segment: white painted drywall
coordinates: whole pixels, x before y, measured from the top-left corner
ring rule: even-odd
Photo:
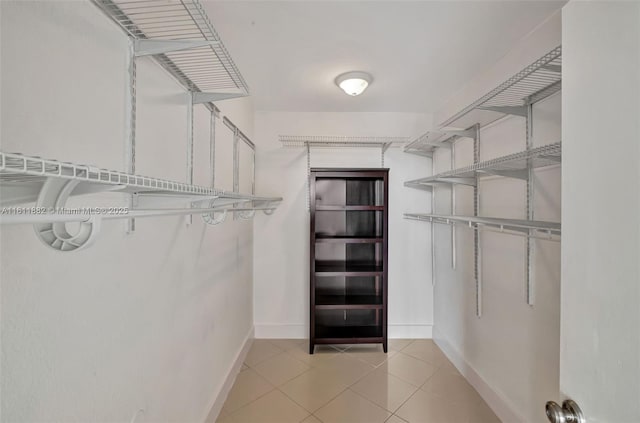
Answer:
[[[525,292],[525,238],[506,234],[481,232],[482,318],[476,317],[476,292],[473,274],[473,232],[464,226],[457,229],[457,266],[455,270],[451,266],[451,229],[445,225],[435,225],[436,242],[435,313],[434,338],[480,392],[502,420],[508,422],[522,421],[533,422],[544,421],[544,401],[558,395],[560,284],[560,244],[548,241],[535,241],[534,270],[535,306],[527,306]],[[560,16],[555,16],[519,44],[514,51],[454,96],[438,115],[436,122],[443,120],[560,44]],[[525,219],[525,181],[495,177],[480,181],[480,215]],[[481,136],[480,160],[486,160],[525,149],[525,120],[520,117],[508,117],[482,129]],[[556,166],[535,171],[534,219],[560,221],[560,169]],[[561,95],[557,94],[534,106],[534,146],[560,141]],[[473,215],[473,190],[469,187],[455,187],[457,201],[455,214]],[[456,142],[455,167],[473,163],[473,142],[467,139]],[[451,214],[450,188],[436,188],[436,213]],[[451,167],[450,151],[439,149],[435,157],[435,171],[447,170]]]
[[[465,107],[473,101],[487,93],[487,89],[492,89],[499,85],[507,78],[521,71],[525,65],[526,66],[561,44],[561,11],[557,11],[539,25],[512,47],[506,55],[487,69],[478,69],[474,79],[454,93],[449,98],[438,110],[434,115],[434,124],[438,125]]]
[[[283,337],[308,338],[309,306],[309,216],[307,210],[307,161],[305,148],[284,149],[278,139],[278,135],[395,136],[414,136],[429,128],[432,119],[430,115],[391,113],[305,113],[257,112],[255,125],[257,150],[257,190],[265,195],[282,195],[285,199],[275,214],[269,217],[257,216],[254,226],[254,315],[257,337]],[[403,153],[398,149],[389,149],[385,156],[385,166],[390,168],[389,251],[389,337],[431,337],[433,305],[430,264],[430,227],[424,223],[402,219],[402,212],[426,210],[430,203],[430,196],[425,192],[404,188],[404,181],[430,174],[430,163],[428,159]],[[380,167],[380,149],[341,149],[325,150],[313,149],[311,155],[311,167]]]
[[[563,198],[562,293],[560,390],[562,394],[577,401],[589,422],[639,422],[640,416],[640,297],[640,2],[570,2],[563,11],[563,175],[562,182]]]
[[[94,246],[75,253],[58,253],[40,244],[29,225],[1,226],[1,263],[2,421],[127,422],[161,421],[198,422],[205,419],[253,325],[252,284],[253,227],[251,221],[232,221],[210,228],[196,215],[190,227],[181,216],[138,220],[135,234],[125,235],[123,221],[106,221]],[[88,1],[1,2],[2,13],[2,150],[124,170],[125,110],[127,37]],[[137,172],[182,181],[186,181],[186,96],[182,88],[148,58],[138,61]],[[196,182],[206,184],[209,176],[209,113],[197,105],[195,119]],[[233,100],[218,105],[248,136],[253,134],[252,104],[247,100]],[[94,201],[102,204],[125,205],[124,198],[115,193],[93,199],[74,199],[74,205]]]

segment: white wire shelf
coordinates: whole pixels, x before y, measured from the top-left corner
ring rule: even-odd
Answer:
[[[559,164],[561,160],[561,143],[554,143],[486,161],[469,166],[444,172],[432,176],[404,182],[407,187],[430,190],[433,184],[458,184],[476,186],[478,178],[493,176],[502,176],[526,180],[528,176],[528,169],[544,167]]]
[[[249,90],[247,84],[218,35],[198,0],[91,0],[114,21],[130,36],[136,40],[135,51],[136,56],[151,55],[190,91],[205,93],[218,93],[220,99],[249,95]]]
[[[281,198],[262,197],[232,192],[167,180],[103,169],[92,166],[63,162],[18,154],[0,152],[0,184],[3,188],[16,187],[22,188],[29,187],[30,191],[25,191],[26,195],[17,196],[10,192],[5,192],[1,199],[2,204],[18,204],[35,200],[32,192],[38,192],[48,178],[57,178],[76,181],[82,184],[75,189],[79,193],[110,191],[115,191],[150,196],[175,196],[191,198],[195,201],[200,200],[217,198],[231,200],[265,202],[281,201]]]
[[[207,224],[215,225],[224,221],[229,210],[244,219],[251,219],[257,210],[268,214],[273,213],[282,197],[263,197],[221,190],[167,180],[103,169],[91,166],[62,162],[18,154],[0,152],[0,203],[3,207],[0,216],[0,224],[15,224],[28,223],[34,225],[36,236],[46,245],[58,251],[75,251],[89,246],[95,239],[99,230],[101,220],[200,214]],[[135,194],[139,202],[138,206],[132,209],[120,207],[90,207],[72,208],[65,206],[69,196],[100,192],[119,192]],[[71,232],[64,225],[70,222],[80,222],[79,228]],[[140,202],[155,204],[160,202],[164,207],[142,208]],[[23,204],[34,203],[34,207],[9,207]],[[183,207],[176,208],[177,203]]]
[[[404,152],[427,157],[432,157],[435,149],[440,148],[451,148],[451,143],[457,139],[463,137],[468,137],[472,138],[476,136],[476,132],[475,128],[467,130],[459,131],[454,130],[450,131],[443,130],[439,131],[429,131],[404,146]]]
[[[556,222],[512,219],[489,217],[457,216],[451,215],[444,215],[413,213],[405,213],[404,216],[407,219],[424,221],[441,224],[456,225],[462,224],[467,226],[472,229],[484,229],[512,234],[552,240],[556,242],[561,234],[561,224]]]
[[[330,148],[351,147],[359,147],[386,148],[394,146],[400,146],[406,144],[410,138],[406,137],[360,137],[338,136],[301,136],[279,135],[280,141],[284,147],[290,147],[294,148],[307,146],[312,147]]]
[[[478,123],[482,126],[486,125],[508,114],[526,116],[526,105],[539,101],[561,90],[561,69],[562,63],[560,45],[494,89],[478,99],[442,123],[440,127],[449,127],[466,128]]]

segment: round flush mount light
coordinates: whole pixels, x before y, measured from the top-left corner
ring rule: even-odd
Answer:
[[[336,77],[335,82],[345,93],[351,96],[356,96],[362,94],[371,82],[373,77],[368,73],[361,71],[352,71],[350,72],[344,73]]]

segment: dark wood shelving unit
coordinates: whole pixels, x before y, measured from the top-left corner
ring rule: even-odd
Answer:
[[[384,211],[386,207],[382,206],[350,205],[342,206],[338,205],[324,206],[321,205],[317,207],[316,211]]]
[[[320,234],[316,234],[316,242],[335,243],[383,243],[383,238],[379,237],[354,237],[332,236],[324,236]]]
[[[310,177],[310,354],[314,352],[315,344],[328,344],[381,343],[386,353],[387,349],[388,199],[388,169],[327,169],[313,168]]]

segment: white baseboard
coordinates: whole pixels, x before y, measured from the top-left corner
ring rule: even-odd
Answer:
[[[514,410],[504,396],[492,388],[475,370],[463,357],[461,353],[448,342],[436,329],[434,332],[434,341],[447,357],[467,380],[477,391],[501,421],[512,423],[522,423],[527,422],[525,418]]]
[[[254,328],[252,327],[245,338],[242,346],[236,355],[235,359],[220,389],[214,398],[213,403],[205,420],[205,423],[215,423],[215,422],[232,387],[240,370],[254,339]]]
[[[307,325],[299,324],[301,325],[293,324],[288,325],[286,324],[255,324],[255,339],[305,339],[309,337]]]
[[[289,325],[269,324],[259,325],[255,325],[255,338],[260,339],[304,339],[308,338],[308,327],[305,325]],[[388,327],[389,338],[394,339],[428,339],[432,338],[432,325],[405,325],[389,324]]]
[[[433,335],[433,326],[421,324],[413,325],[389,324],[388,327],[388,337],[391,339],[431,339]]]

